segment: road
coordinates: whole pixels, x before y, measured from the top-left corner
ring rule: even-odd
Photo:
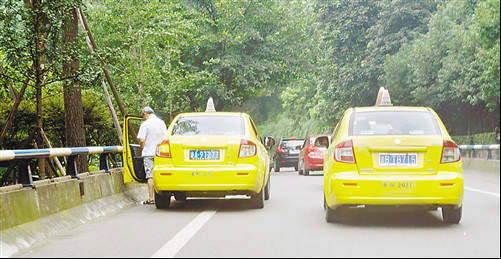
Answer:
[[[418,211],[408,212],[370,211],[359,209],[347,213],[342,223],[326,223],[324,217],[322,172],[314,172],[309,176],[300,176],[291,168],[284,168],[280,173],[272,173],[271,198],[265,204],[265,209],[248,209],[249,200],[238,196],[227,199],[189,199],[185,202],[173,201],[171,210],[157,210],[153,205],[140,205],[123,209],[116,213],[103,217],[45,241],[15,255],[15,257],[216,257],[427,257],[500,257],[500,180],[499,173],[465,171],[465,194],[463,218],[459,225],[450,225],[443,223],[440,211]]]

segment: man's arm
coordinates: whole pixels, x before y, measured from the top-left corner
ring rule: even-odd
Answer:
[[[140,144],[140,148],[141,152],[143,151],[145,142],[143,139],[139,139]]]

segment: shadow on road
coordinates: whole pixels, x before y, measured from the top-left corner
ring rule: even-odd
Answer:
[[[381,210],[358,208],[350,208],[343,211],[341,222],[334,224],[349,226],[372,227],[378,227],[385,228],[392,227],[397,228],[406,227],[415,228],[413,227],[426,228],[444,228],[458,225],[444,223],[441,216],[440,209],[436,211],[414,210],[416,211],[401,211],[397,210],[392,211],[388,209]]]

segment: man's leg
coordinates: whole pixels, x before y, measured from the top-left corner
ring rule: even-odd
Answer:
[[[152,171],[154,164],[154,157],[143,157],[144,164],[147,182],[148,188],[148,197],[149,195],[148,201],[154,201],[154,185]]]
[[[149,200],[154,200],[154,185],[153,180],[152,178],[148,178],[148,182],[147,180],[148,186]]]

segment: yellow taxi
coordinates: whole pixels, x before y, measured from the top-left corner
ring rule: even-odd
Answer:
[[[154,160],[153,175],[155,194],[155,204],[157,208],[166,208],[170,206],[172,195],[177,200],[184,200],[188,197],[224,197],[228,195],[245,195],[250,196],[250,203],[252,208],[263,208],[265,200],[270,198],[270,161],[267,149],[274,145],[274,138],[266,137],[263,141],[251,117],[247,113],[233,112],[216,112],[213,108],[213,104],[209,101],[207,112],[183,113],[176,116],[168,128],[166,135],[163,140],[157,147]],[[141,161],[136,154],[140,154],[137,144],[130,144],[131,134],[125,134],[128,145],[124,145],[124,161],[130,161],[124,168],[124,182],[144,182],[144,174]],[[129,126],[128,120],[140,117],[126,117],[125,128]]]
[[[425,107],[392,106],[387,90],[381,88],[375,107],[359,107],[347,109],[332,134],[332,140],[325,155],[324,164],[324,204],[327,222],[337,222],[342,220],[343,211],[351,207],[392,206],[392,208],[403,207],[416,207],[434,210],[441,208],[443,220],[448,223],[459,223],[462,217],[463,191],[463,176],[460,151],[457,145],[453,142],[440,118],[432,109]]]

